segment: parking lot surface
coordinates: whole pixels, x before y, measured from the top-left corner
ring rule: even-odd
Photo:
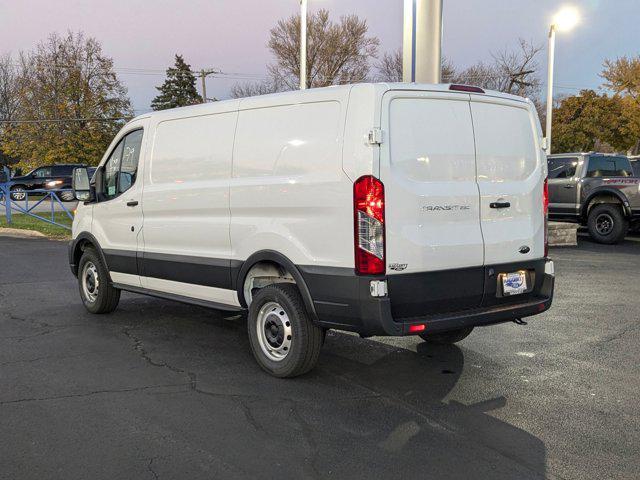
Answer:
[[[279,380],[262,373],[250,354],[244,317],[132,294],[123,294],[119,309],[112,315],[92,316],[81,305],[75,280],[68,269],[65,242],[0,237],[0,478],[16,479],[299,478],[424,478],[523,479],[529,478],[596,479],[640,478],[640,243],[630,242],[614,247],[596,245],[581,237],[579,248],[552,250],[557,272],[556,299],[551,310],[521,326],[506,324],[477,330],[457,346],[430,348],[416,338],[366,339],[330,331],[317,370],[294,380]]]

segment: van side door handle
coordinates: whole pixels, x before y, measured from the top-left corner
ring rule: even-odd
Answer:
[[[510,202],[494,202],[490,204],[490,208],[495,209],[499,209],[508,208],[511,206]]]
[[[575,187],[575,185],[573,184],[567,184],[563,187],[566,189],[571,189]]]
[[[133,207],[137,206],[139,202],[137,201],[129,201],[125,204],[129,207]]]

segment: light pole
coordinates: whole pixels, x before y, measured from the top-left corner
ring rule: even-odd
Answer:
[[[553,87],[554,75],[555,49],[556,31],[568,31],[574,28],[579,23],[579,13],[574,7],[566,7],[556,14],[550,28],[549,35],[548,60],[547,110],[546,121],[546,147],[547,153],[551,154],[552,128],[553,102]]]
[[[301,10],[300,15],[300,89],[303,90],[307,88],[307,38],[307,0],[300,0],[300,6]]]

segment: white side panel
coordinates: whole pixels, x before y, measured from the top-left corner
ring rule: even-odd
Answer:
[[[344,110],[342,101],[332,100],[318,102],[240,110],[234,154],[233,177],[231,188],[231,238],[235,259],[245,259],[257,251],[270,249],[280,252],[296,264],[353,267],[353,240],[352,183],[342,169],[342,137],[344,125]]]
[[[424,92],[389,92],[383,99],[383,111],[388,112],[388,119],[383,125],[383,130],[389,131],[389,141],[382,144],[380,175],[385,187],[386,213],[386,249],[387,265],[394,263],[405,265],[404,273],[483,266],[483,243],[479,221],[479,194],[477,184],[473,134],[468,95]],[[388,268],[389,275],[395,273]]]
[[[544,221],[542,205],[544,173],[541,150],[538,139],[538,129],[528,103],[477,96],[473,98],[471,104],[476,144],[478,173],[481,201],[482,230],[485,242],[485,262],[489,265],[544,257]],[[509,202],[511,207],[502,209],[490,208],[492,202]],[[525,246],[531,249],[526,256],[519,252],[520,248]]]
[[[193,298],[205,300],[222,304],[236,306],[240,306],[236,291],[179,282],[149,277],[141,277],[143,286],[148,289]]]
[[[229,227],[229,180],[231,173],[232,149],[237,112],[228,112],[208,115],[167,120],[157,124],[150,160],[145,176],[145,184],[143,196],[144,230],[144,252],[174,254],[222,259],[229,258],[230,250]]]
[[[123,273],[111,271],[110,274],[112,281],[115,283],[134,286],[140,286],[140,277],[137,275]]]

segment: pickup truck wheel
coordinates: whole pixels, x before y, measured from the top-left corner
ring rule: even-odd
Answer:
[[[317,363],[324,338],[323,329],[313,324],[307,312],[297,287],[293,284],[282,283],[267,286],[259,290],[253,297],[248,314],[248,334],[253,355],[260,366],[274,377],[287,378],[301,375],[312,369]]]
[[[11,199],[15,201],[21,201],[25,199],[26,197],[26,190],[23,186],[17,185],[11,187],[10,192]]]
[[[466,338],[473,331],[473,327],[470,327],[461,329],[447,332],[431,334],[425,333],[420,335],[421,339],[428,343],[443,345],[456,343]]]
[[[625,237],[628,231],[629,224],[627,220],[623,215],[619,206],[612,204],[600,204],[592,208],[588,217],[588,228],[591,238],[597,242],[603,244],[616,244],[622,241]]]
[[[92,248],[86,248],[79,263],[78,272],[78,280],[81,299],[86,309],[90,312],[96,314],[100,314],[111,313],[116,309],[119,302],[121,292],[110,284],[107,269],[103,264],[97,252]]]
[[[64,191],[59,194],[60,199],[64,202],[69,202],[75,200],[75,197],[73,192],[71,191]]]

